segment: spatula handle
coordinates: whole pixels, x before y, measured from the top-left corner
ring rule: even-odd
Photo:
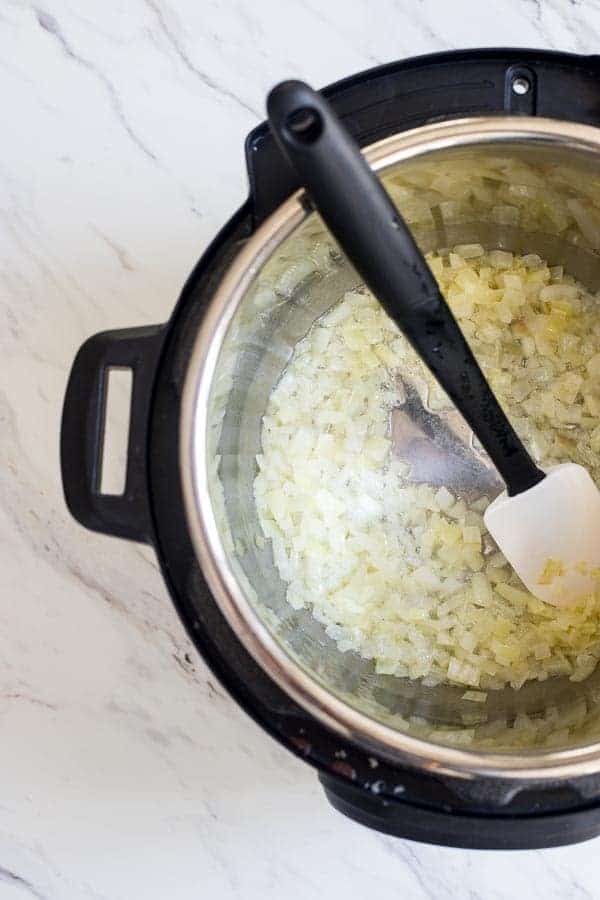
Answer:
[[[305,186],[327,225],[363,279],[427,365],[475,433],[505,481],[509,495],[517,494],[539,482],[544,476],[532,460],[497,401],[456,321],[440,292],[435,279],[407,227],[387,193],[364,159],[358,146],[323,97],[303,82],[287,81],[274,88],[267,101],[270,126],[283,152]]]

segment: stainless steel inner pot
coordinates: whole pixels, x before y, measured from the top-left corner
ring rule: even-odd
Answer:
[[[361,281],[321,224],[302,191],[281,206],[245,244],[220,282],[196,340],[186,379],[181,422],[181,463],[187,515],[196,551],[215,599],[238,637],[267,673],[299,703],[337,732],[392,760],[455,774],[476,773],[507,778],[564,777],[600,771],[600,671],[578,685],[563,677],[490,693],[474,714],[473,703],[461,699],[466,688],[448,686],[426,687],[417,681],[375,674],[372,664],[352,652],[341,653],[309,611],[295,611],[286,603],[284,586],[274,566],[268,542],[261,550],[255,539],[261,532],[252,495],[262,418],[270,394],[297,344],[318,317]],[[555,265],[562,265],[593,291],[600,289],[600,248],[594,221],[600,222],[600,129],[552,120],[496,117],[454,121],[421,128],[388,138],[364,151],[371,165],[384,180],[424,251],[470,242],[520,252],[539,253]],[[499,158],[542,177],[547,190],[547,209],[542,195],[533,216],[530,203],[502,201],[489,173]],[[560,734],[568,727],[570,736],[557,746],[525,746],[518,716],[523,712],[534,719],[553,716]],[[456,202],[456,176],[471,178],[475,191],[470,201]],[[461,746],[460,732],[467,727],[475,733],[468,746]],[[567,214],[575,207],[582,215]]]

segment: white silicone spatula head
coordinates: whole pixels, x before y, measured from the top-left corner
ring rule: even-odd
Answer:
[[[504,554],[528,589],[541,600],[557,606],[566,606],[593,592],[600,583],[600,493],[587,471],[579,465],[567,463],[551,468],[543,479],[532,487],[513,496],[509,496],[504,492],[490,504],[483,516],[486,526]]]

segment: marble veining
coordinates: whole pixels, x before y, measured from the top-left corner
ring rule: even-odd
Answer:
[[[158,900],[355,897],[393,892],[407,898],[600,898],[596,859],[598,843],[508,857],[411,844],[368,832],[335,814],[326,803],[313,773],[267,738],[229,699],[196,654],[173,611],[150,550],[85,532],[70,519],[63,504],[58,473],[58,423],[68,367],[83,338],[102,329],[165,321],[194,260],[244,197],[243,139],[263,117],[265,92],[280,78],[301,76],[318,86],[394,58],[463,46],[542,46],[595,54],[600,44],[600,0],[500,0],[492,6],[467,0],[353,0],[252,0],[131,0],[103,4],[90,0],[0,0],[0,60],[4,121],[0,166],[0,760],[0,897],[4,900]]]

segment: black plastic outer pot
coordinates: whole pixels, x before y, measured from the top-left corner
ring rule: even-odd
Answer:
[[[433,843],[472,848],[533,848],[573,843],[600,834],[600,778],[593,776],[571,783],[506,783],[428,775],[378,759],[326,729],[277,687],[241,646],[207,589],[194,552],[185,519],[179,468],[178,429],[182,388],[192,344],[216,285],[243,242],[272,211],[298,187],[264,123],[251,132],[245,145],[251,195],[208,248],[190,276],[170,321],[165,325],[106,332],[88,339],[77,354],[66,391],[61,434],[61,462],[65,500],[74,517],[91,530],[153,544],[175,605],[197,649],[232,696],[270,734],[317,769],[329,801],[340,811],[367,826],[395,835]],[[491,114],[537,115],[595,125],[600,125],[600,58],[527,50],[500,49],[444,53],[390,64],[346,79],[323,91],[362,146],[407,129],[441,120]],[[133,392],[125,492],[117,497],[99,493],[107,371],[115,366],[133,369]]]

